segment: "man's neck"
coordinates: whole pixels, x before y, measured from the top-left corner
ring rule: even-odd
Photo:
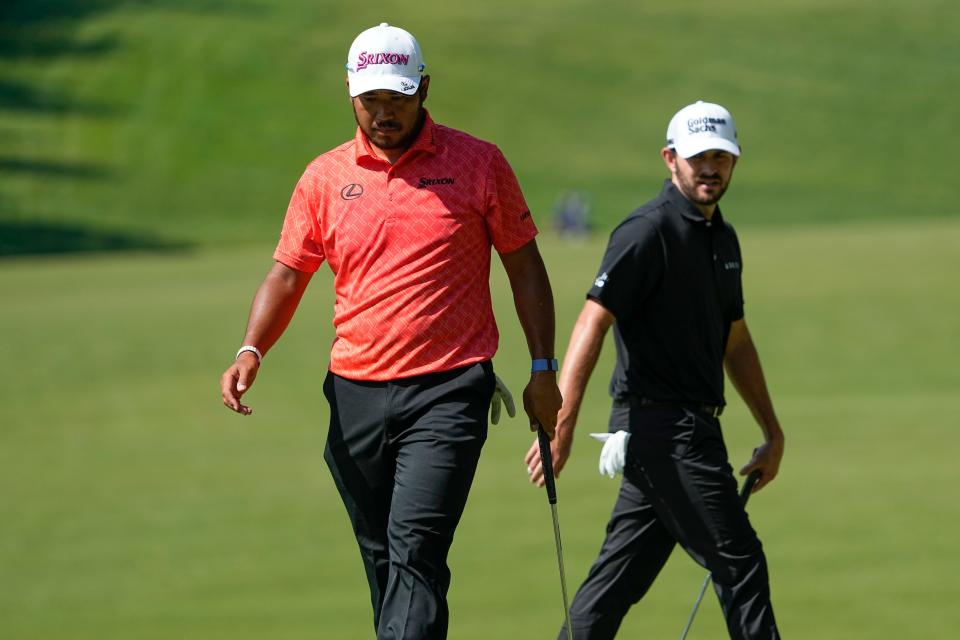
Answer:
[[[396,163],[409,147],[409,145],[405,147],[399,148],[383,149],[377,146],[371,141],[368,139],[371,149],[376,156],[386,161],[391,165]]]
[[[717,207],[717,203],[709,204],[701,204],[691,200],[686,196],[675,178],[671,179],[671,181],[674,185],[679,193],[699,211],[707,221],[710,221]]]

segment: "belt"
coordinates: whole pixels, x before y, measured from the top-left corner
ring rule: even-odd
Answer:
[[[616,408],[627,408],[634,404],[644,407],[671,407],[691,409],[715,418],[720,416],[724,409],[724,405],[715,405],[678,401],[659,401],[646,398],[637,398],[618,399],[614,400],[613,406]]]

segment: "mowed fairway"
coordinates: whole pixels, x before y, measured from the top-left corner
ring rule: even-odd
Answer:
[[[549,231],[551,209],[563,189],[583,189],[591,198],[597,238],[571,245],[545,233],[541,244],[556,291],[560,357],[610,230],[627,211],[655,193],[664,173],[657,154],[670,113],[696,98],[719,101],[735,113],[745,151],[723,209],[741,233],[748,316],[788,438],[782,475],[749,508],[770,559],[776,610],[785,638],[825,640],[954,639],[960,626],[958,452],[960,416],[960,224],[954,152],[960,16],[954,1],[807,0],[651,3],[622,0],[489,0],[483,3],[346,2],[5,0],[0,5],[0,487],[0,640],[355,640],[373,636],[367,587],[350,526],[322,458],[328,414],[320,387],[332,334],[331,276],[326,268],[316,277],[292,327],[267,359],[249,400],[256,413],[244,419],[221,406],[217,381],[239,344],[250,299],[266,269],[290,190],[308,161],[354,134],[341,66],[350,40],[361,28],[386,21],[409,28],[421,40],[432,79],[428,106],[436,120],[497,143],[511,161],[539,226]],[[533,440],[520,416],[493,429],[452,554],[451,640],[553,638],[562,620],[550,511],[543,493],[527,484],[521,458]],[[608,344],[587,398],[572,460],[558,484],[570,595],[594,558],[618,484],[596,473],[597,444],[585,434],[605,428],[612,345]],[[677,552],[645,601],[630,614],[620,638],[678,638],[704,572]],[[495,366],[519,399],[528,371],[527,352],[497,260],[492,280],[503,342]],[[760,434],[736,397],[722,420],[735,467],[747,460]],[[708,593],[689,640],[725,638],[716,598]],[[85,250],[159,247],[182,251],[81,255]],[[61,251],[69,258],[7,257]]]
[[[658,186],[663,173],[657,155],[671,113],[697,99],[721,102],[735,114],[745,152],[737,181],[750,179],[750,190],[732,189],[728,197],[741,222],[854,220],[955,214],[958,195],[953,147],[960,65],[956,43],[960,19],[954,0],[873,1],[861,0],[780,0],[770,7],[752,0],[728,0],[721,9],[708,2],[641,3],[631,0],[488,0],[482,3],[424,1],[417,12],[399,0],[368,3],[303,0],[172,0],[122,3],[117,0],[6,0],[0,8],[0,223],[66,235],[78,225],[94,237],[108,233],[130,234],[129,245],[147,240],[228,246],[275,237],[280,216],[297,178],[311,158],[351,137],[355,129],[344,87],[344,56],[359,29],[385,21],[410,29],[421,41],[432,81],[427,106],[437,121],[499,144],[516,171],[534,214],[546,216],[564,188],[589,192],[599,228],[607,229]],[[45,245],[26,232],[20,244]]]
[[[241,337],[249,297],[269,264],[270,246],[254,249],[61,260],[13,259],[0,267],[4,364],[0,371],[0,638],[16,640],[365,638],[371,635],[368,594],[349,525],[322,459],[327,414],[319,386],[331,336],[330,276],[326,268],[316,277],[291,330],[266,361],[249,399],[255,415],[242,419],[220,406],[216,382]],[[752,500],[751,515],[766,544],[778,614],[785,637],[827,639],[954,638],[959,627],[956,536],[960,513],[955,494],[960,478],[956,457],[958,323],[960,299],[954,276],[960,269],[960,221],[742,229],[748,316],[788,438],[782,477]],[[520,417],[493,429],[451,557],[451,639],[550,638],[561,623],[560,599],[549,511],[544,495],[526,484],[521,459],[532,438]],[[570,588],[576,589],[598,547],[617,484],[595,473],[597,446],[585,434],[606,424],[605,386],[612,353],[609,343],[589,392],[571,463],[557,485]],[[679,635],[704,572],[677,552],[644,603],[632,611],[621,637],[671,638]],[[575,246],[547,237],[541,243],[556,290],[560,355],[605,241],[603,237]],[[496,366],[518,397],[526,377],[527,355],[498,263],[493,279],[503,341]],[[723,420],[734,465],[746,460],[759,434],[736,399]],[[716,599],[708,593],[690,638],[724,638]]]

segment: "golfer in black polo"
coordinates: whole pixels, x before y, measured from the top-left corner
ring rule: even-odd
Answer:
[[[683,108],[672,118],[661,155],[671,175],[659,196],[633,212],[612,233],[601,267],[571,337],[560,385],[564,401],[552,446],[555,470],[561,469],[569,456],[579,408],[607,330],[613,325],[617,357],[609,390],[614,398],[609,437],[601,453],[601,471],[611,475],[622,470],[624,477],[600,553],[571,604],[572,629],[576,640],[613,638],[629,608],[643,597],[678,543],[711,574],[732,639],[779,639],[770,598],[767,568],[762,546],[740,501],[718,420],[724,406],[724,368],[761,428],[765,439],[739,473],[760,472],[757,491],[776,478],[785,442],[767,390],[759,359],[744,318],[741,277],[742,261],[737,237],[717,207],[741,154],[731,113],[719,105],[699,102]],[[526,460],[533,482],[544,480],[533,446]]]

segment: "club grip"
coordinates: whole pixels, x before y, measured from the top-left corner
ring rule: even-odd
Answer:
[[[761,472],[758,470],[754,470],[744,481],[740,494],[740,499],[744,507],[747,503],[754,487],[761,477]]]
[[[537,432],[541,461],[549,503],[553,505],[557,503],[556,489],[552,461],[552,455],[550,447],[550,440],[543,428],[538,425]]]

